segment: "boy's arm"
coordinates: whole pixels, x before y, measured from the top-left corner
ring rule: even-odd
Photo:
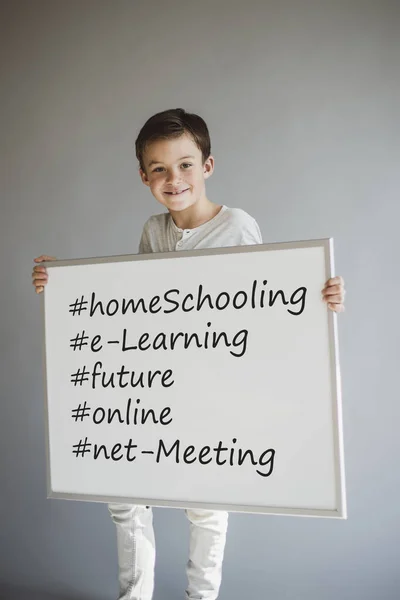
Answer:
[[[251,218],[246,221],[241,228],[239,245],[246,245],[261,244],[263,243],[262,236],[259,226],[255,219],[251,217]]]
[[[322,300],[327,303],[328,308],[334,312],[339,313],[345,311],[344,301],[346,292],[343,279],[340,275],[329,279],[326,282],[322,291]],[[241,230],[241,238],[240,245],[261,244],[262,242],[262,237],[259,226],[255,220],[252,218],[244,224]]]
[[[139,254],[145,254],[150,253],[152,252],[149,238],[147,230],[146,223],[145,225],[142,232],[139,245]]]

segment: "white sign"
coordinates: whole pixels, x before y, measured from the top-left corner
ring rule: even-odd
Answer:
[[[306,242],[248,246],[199,251],[48,262],[49,281],[44,294],[49,497],[179,507],[193,506],[223,510],[346,518],[336,317],[322,300],[321,289],[332,273],[332,239]]]

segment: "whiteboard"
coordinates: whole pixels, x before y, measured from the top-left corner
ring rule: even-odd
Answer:
[[[198,507],[229,511],[346,518],[342,420],[336,316],[322,300],[321,291],[326,280],[333,275],[333,239],[200,250],[45,262],[50,277],[43,296],[44,318],[48,497],[103,502],[128,502],[155,506]]]

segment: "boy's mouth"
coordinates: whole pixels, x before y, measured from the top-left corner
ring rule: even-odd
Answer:
[[[189,189],[187,187],[187,189],[179,191],[180,192],[171,192],[167,191],[163,193],[165,193],[169,195],[173,195],[176,196],[180,195]]]

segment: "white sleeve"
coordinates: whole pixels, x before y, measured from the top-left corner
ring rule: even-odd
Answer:
[[[143,228],[143,229],[140,240],[139,247],[139,254],[145,254],[150,253],[152,252],[148,234],[147,227],[147,223],[146,223]]]
[[[240,241],[239,245],[243,245],[262,244],[262,235],[258,224],[254,218],[250,217],[243,225],[241,230]]]

